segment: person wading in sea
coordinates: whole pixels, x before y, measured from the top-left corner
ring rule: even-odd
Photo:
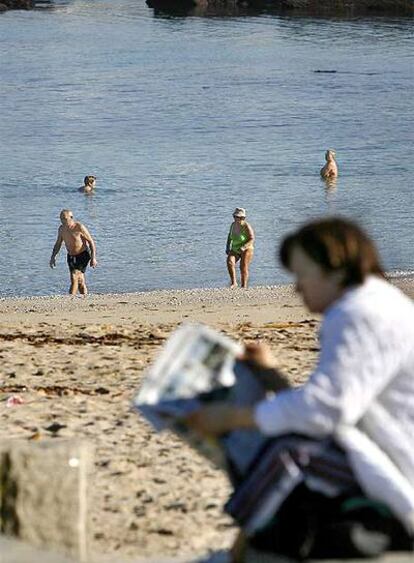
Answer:
[[[332,150],[327,150],[325,154],[326,163],[323,167],[320,172],[322,178],[326,180],[337,178],[338,174],[338,169],[337,164],[335,160],[336,153]]]
[[[85,194],[91,194],[95,192],[96,184],[96,177],[92,175],[86,175],[84,179],[84,185],[79,188],[78,191],[81,192]]]
[[[63,243],[65,244],[67,251],[67,261],[70,273],[70,281],[71,283],[69,291],[70,295],[76,295],[78,291],[83,295],[87,295],[87,289],[85,277],[85,271],[89,262],[91,267],[95,268],[97,264],[96,257],[96,248],[95,243],[87,228],[79,222],[75,221],[72,211],[67,209],[63,209],[60,214],[60,218],[62,225],[59,227],[57,237],[49,263],[51,268],[56,267],[56,257]]]
[[[249,276],[249,266],[253,257],[254,249],[254,241],[255,237],[253,229],[246,220],[246,212],[244,208],[237,207],[233,214],[234,222],[231,224],[227,240],[226,250],[227,258],[227,266],[231,282],[230,288],[237,288],[236,269],[236,264],[240,259],[241,285],[242,288],[247,288]]]

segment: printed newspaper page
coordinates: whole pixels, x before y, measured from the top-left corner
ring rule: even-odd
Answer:
[[[247,406],[255,403],[265,396],[265,390],[247,366],[235,358],[243,351],[240,344],[204,325],[184,324],[176,330],[167,342],[156,361],[148,370],[141,388],[134,401],[134,406],[152,425],[158,432],[167,429],[172,430],[211,461],[220,467],[229,469],[229,465],[238,474],[243,474],[263,444],[266,439],[257,430],[239,430],[229,433],[218,439],[201,437],[189,429],[183,422],[185,416],[211,401],[224,400],[239,406]]]

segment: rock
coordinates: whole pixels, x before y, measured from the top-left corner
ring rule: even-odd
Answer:
[[[26,10],[33,9],[35,5],[35,0],[2,0],[0,3],[0,12],[13,9],[22,10]]]
[[[413,4],[412,0],[280,0],[281,6],[290,9],[319,10],[342,11],[387,11],[392,12],[405,11],[413,13]]]
[[[53,423],[47,427],[45,427],[45,431],[46,430],[53,434],[57,434],[59,431],[60,430],[67,427],[68,426],[64,424],[60,424],[59,422],[55,422]]]
[[[92,453],[89,447],[84,443],[62,440],[47,440],[35,442],[6,441],[0,443],[0,480],[2,484],[0,499],[1,528],[4,533],[16,537],[37,547],[55,550],[85,562],[87,556],[87,476],[92,466]]]
[[[275,13],[295,12],[305,15],[331,16],[337,14],[344,16],[379,14],[407,15],[412,16],[414,12],[414,0],[235,0],[146,0],[147,5],[152,8],[166,13],[199,16],[217,16],[222,15],[233,16],[250,15],[252,10],[260,10],[264,7],[269,8]],[[171,299],[171,304],[176,305],[181,302],[174,301],[177,299],[174,295]]]

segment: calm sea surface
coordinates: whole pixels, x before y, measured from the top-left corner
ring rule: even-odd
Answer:
[[[245,17],[169,17],[155,14],[142,0],[76,0],[56,3],[55,8],[0,14],[0,295],[7,296],[56,294],[67,292],[68,275],[63,248],[54,271],[47,267],[63,208],[71,208],[79,220],[87,225],[97,242],[99,267],[87,275],[92,292],[124,292],[163,288],[227,286],[224,247],[233,207],[245,206],[257,236],[256,252],[251,271],[252,286],[289,281],[275,261],[275,249],[283,234],[307,219],[336,212],[361,221],[378,243],[387,269],[404,276],[414,273],[414,175],[413,20],[394,18],[339,20],[260,15]],[[318,176],[326,148],[335,148],[340,169],[339,182],[328,190]],[[98,176],[97,193],[89,197],[76,192],[86,174]]]

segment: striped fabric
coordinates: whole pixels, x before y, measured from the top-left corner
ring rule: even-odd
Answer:
[[[318,491],[330,497],[358,491],[359,489],[344,452],[330,440],[316,441],[299,435],[289,435],[275,439],[271,439],[257,457],[245,480],[238,486],[226,505],[226,512],[235,519],[248,535],[252,535],[267,525],[277,513],[280,506],[298,484],[305,483],[310,489]]]

